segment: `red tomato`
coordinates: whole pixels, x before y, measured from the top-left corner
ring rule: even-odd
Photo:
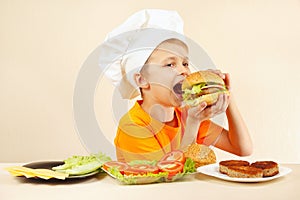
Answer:
[[[130,166],[125,163],[117,161],[110,161],[105,163],[104,163],[102,167],[104,170],[108,171],[108,169],[113,167],[117,167],[121,174],[124,174],[124,170],[128,168]]]
[[[160,171],[163,172],[167,172],[169,173],[168,177],[170,178],[177,174],[177,173],[181,173],[183,170],[184,165],[180,162],[176,161],[160,161],[157,165]]]
[[[124,174],[127,175],[143,175],[149,173],[157,174],[159,171],[158,167],[156,166],[151,165],[147,164],[138,164],[130,166],[128,168],[124,170]]]
[[[182,163],[183,164],[185,163],[186,159],[183,152],[179,150],[175,150],[173,151],[172,151],[164,155],[160,161],[177,161]]]

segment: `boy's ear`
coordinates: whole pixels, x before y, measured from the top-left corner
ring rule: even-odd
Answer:
[[[134,76],[135,81],[138,87],[143,88],[148,88],[149,86],[149,82],[139,73],[135,73]]]

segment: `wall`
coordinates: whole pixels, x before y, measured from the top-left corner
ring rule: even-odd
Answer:
[[[300,163],[300,129],[298,124],[300,119],[299,72],[300,61],[299,57],[300,47],[300,1],[293,0],[283,1],[261,1],[257,0],[231,1],[184,1],[169,0],[135,1],[125,0],[95,1],[34,1],[0,0],[0,135],[0,162],[28,162],[33,160],[62,159],[72,155],[88,153],[81,143],[76,131],[73,115],[73,90],[79,70],[87,57],[104,39],[106,34],[136,11],[146,8],[157,8],[177,10],[185,21],[185,33],[204,48],[220,69],[231,74],[234,94],[241,112],[251,133],[256,148],[250,159],[274,159],[283,163]],[[114,130],[113,122],[107,118],[110,108],[95,104],[98,120],[108,119],[103,129],[110,132],[108,138]],[[96,102],[100,101],[102,92],[110,94],[113,89],[104,79],[95,95]],[[219,158],[233,157],[223,152],[217,151]]]

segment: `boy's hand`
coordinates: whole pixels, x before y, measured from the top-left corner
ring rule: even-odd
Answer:
[[[231,88],[230,85],[231,87],[230,82],[230,75],[227,73],[223,73],[219,70],[214,70],[210,69],[207,71],[210,71],[216,74],[222,78],[224,80],[225,84],[226,87],[229,92]]]
[[[223,112],[225,112],[229,104],[229,95],[225,94],[220,94],[218,98],[218,100],[214,105],[208,106],[207,106],[206,102],[203,102],[201,103],[197,106],[189,108],[188,113],[188,117],[189,117],[194,120],[201,122],[205,120],[209,119]]]

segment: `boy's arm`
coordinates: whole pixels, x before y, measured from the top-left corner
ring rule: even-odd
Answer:
[[[252,145],[252,141],[246,125],[238,109],[234,100],[232,92],[230,92],[230,99],[228,107],[226,109],[226,113],[228,121],[229,130],[223,129],[221,134],[218,138],[216,142],[215,146],[221,149],[235,154],[241,156],[246,156],[251,154],[253,149]],[[222,74],[220,70],[214,70],[214,72],[224,79],[225,84],[229,91],[231,91],[230,76],[229,74]],[[217,126],[219,125],[214,125]],[[213,135],[215,134],[210,134]]]
[[[223,129],[222,134],[218,140],[215,146],[221,149],[235,154],[241,156],[247,156],[251,154],[253,149],[252,145],[252,141],[246,125],[236,105],[232,96],[231,94],[231,96],[230,103],[226,111],[226,113],[228,121],[229,130],[227,130]]]
[[[212,144],[218,148],[237,155],[242,156],[246,156],[252,154],[252,142],[245,123],[242,118],[231,94],[230,101],[229,105],[226,110],[227,120],[228,118],[229,131],[220,126],[212,122],[207,125],[206,133],[202,135],[198,136],[197,141],[208,146]],[[186,129],[182,141],[181,148],[184,149],[188,145],[195,141],[197,134],[201,133],[201,127],[203,122],[208,119],[214,116],[222,110],[223,104],[226,105],[226,100],[222,100],[222,98],[218,98],[221,106],[217,106],[218,102],[215,106],[219,108],[214,111],[213,107],[203,109],[200,104],[198,107],[190,108],[186,124]],[[199,133],[198,131],[200,123],[201,124]]]
[[[200,126],[200,120],[189,117],[187,117],[186,126],[181,142],[180,149],[184,150],[185,149],[192,143],[194,143],[196,138],[197,138],[198,131]]]

